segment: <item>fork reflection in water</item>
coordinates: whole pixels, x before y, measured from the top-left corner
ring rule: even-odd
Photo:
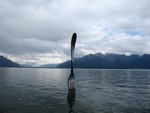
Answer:
[[[73,113],[74,111],[73,110],[73,106],[75,103],[76,90],[74,89],[69,89],[67,97],[68,106],[70,109],[69,113]]]

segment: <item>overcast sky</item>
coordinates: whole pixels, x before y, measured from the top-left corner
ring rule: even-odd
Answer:
[[[23,64],[29,64],[36,65],[52,63],[59,63],[64,61],[70,59],[70,42],[72,34],[76,32],[78,36],[76,45],[75,54],[76,57],[81,57],[90,53],[95,53],[99,52],[104,53],[134,54],[139,54],[150,53],[150,13],[149,9],[150,5],[150,0],[0,0],[0,55],[3,55],[11,59],[16,62]]]

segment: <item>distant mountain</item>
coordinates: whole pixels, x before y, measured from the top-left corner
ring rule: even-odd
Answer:
[[[137,68],[150,69],[150,54],[145,54],[142,56],[137,60],[133,62],[133,67]]]
[[[26,68],[33,68],[33,66],[28,64],[20,64],[21,67]]]
[[[74,62],[74,67],[77,68],[94,68],[111,69],[128,69],[137,68],[150,69],[150,55],[148,54],[144,54],[144,55],[140,57],[139,55],[133,54],[129,56],[127,56],[124,54],[112,54],[114,53],[107,54],[109,53],[105,54],[98,53],[94,54],[90,54],[85,56],[81,58],[76,58]],[[69,68],[70,66],[70,61],[67,61],[63,63],[59,65],[58,64],[58,68]]]
[[[60,64],[46,64],[42,65],[38,66],[38,67],[45,68],[55,68]]]
[[[0,56],[0,67],[22,67],[20,65],[14,62],[9,59],[5,58],[4,56]]]

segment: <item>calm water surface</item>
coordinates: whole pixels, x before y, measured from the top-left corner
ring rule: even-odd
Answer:
[[[76,82],[76,93],[72,96],[68,95],[67,83],[67,79],[70,73],[69,69],[47,69],[31,68],[33,69],[27,68],[0,68],[0,113],[67,113],[71,112],[76,113],[150,113],[150,70],[111,70],[77,69],[75,70]]]

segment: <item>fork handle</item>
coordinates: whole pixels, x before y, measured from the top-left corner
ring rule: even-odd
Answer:
[[[74,52],[75,46],[77,35],[75,32],[72,36],[71,43],[71,74],[73,74],[73,70],[74,56]]]

